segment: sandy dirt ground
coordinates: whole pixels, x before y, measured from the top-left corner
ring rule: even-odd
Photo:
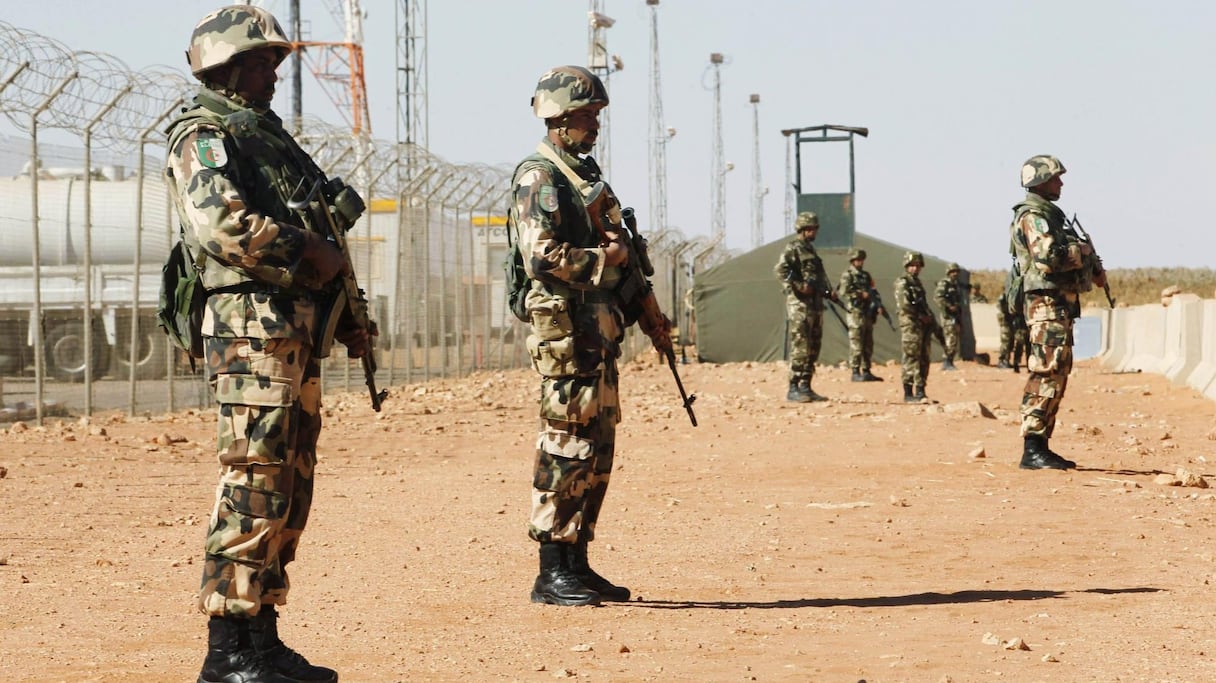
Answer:
[[[821,368],[814,387],[834,400],[821,404],[787,404],[783,364],[681,365],[701,424],[690,427],[665,366],[638,360],[621,370],[625,420],[620,429],[617,466],[591,558],[599,572],[634,589],[631,603],[570,609],[530,604],[527,596],[536,571],[536,546],[525,535],[538,383],[527,370],[396,387],[382,414],[374,414],[361,393],[328,395],[315,504],[280,625],[285,640],[316,662],[337,668],[344,682],[463,681],[1178,681],[1216,681],[1216,620],[1212,607],[1216,494],[1198,484],[1216,482],[1214,404],[1157,376],[1107,373],[1090,361],[1075,368],[1052,447],[1081,465],[1075,472],[1019,471],[1016,408],[1024,375],[963,362],[954,374],[934,368],[927,388],[934,405],[904,405],[895,367],[878,368],[886,383],[854,384],[843,369]],[[0,679],[7,681],[194,681],[205,650],[205,619],[194,610],[202,544],[215,481],[212,414],[194,411],[158,416],[104,415],[0,431]],[[1181,470],[1195,475],[1188,486],[1170,485]]]

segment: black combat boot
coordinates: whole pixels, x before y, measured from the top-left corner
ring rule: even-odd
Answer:
[[[851,381],[854,382],[862,382],[867,381],[864,377],[863,373],[858,369],[854,368],[852,372]]]
[[[1047,441],[1044,437],[1036,435],[1026,435],[1024,439],[1024,451],[1019,467],[1023,469],[1056,469],[1063,470],[1076,468],[1075,462],[1063,458],[1051,452],[1047,446]]]
[[[862,381],[869,382],[878,382],[883,381],[883,379],[873,374],[872,373],[870,367],[865,367],[862,373]]]
[[[913,399],[917,402],[924,402],[928,400],[928,398],[925,393],[925,389],[923,385],[915,385],[913,391]]]
[[[787,401],[803,403],[810,401],[810,397],[802,392],[798,380],[790,380],[789,389],[787,395]]]
[[[631,592],[627,587],[615,585],[597,573],[589,565],[588,556],[588,540],[580,539],[574,546],[568,554],[569,568],[584,586],[599,594],[602,599],[610,601],[625,602],[629,600]]]
[[[828,401],[827,397],[817,394],[810,386],[810,380],[804,380],[799,383],[799,391],[806,395],[809,402],[819,402]]]
[[[904,395],[904,399],[903,399],[905,403],[918,403],[919,399],[915,398],[913,394],[913,388],[912,384],[908,383],[903,383]]]
[[[531,596],[531,602],[566,606],[589,605],[599,604],[602,598],[597,592],[585,586],[569,568],[569,553],[573,553],[573,545],[568,543],[552,542],[541,542],[539,551],[540,571],[535,581]]]
[[[947,357],[943,362],[941,368],[944,371],[956,371],[957,369],[953,362],[951,358]]]
[[[251,637],[251,619],[212,616],[208,624],[209,635],[208,651],[196,683],[292,683],[293,679],[283,677],[276,672],[254,646]]]
[[[1015,354],[1013,357],[1012,368],[1015,373],[1020,373],[1020,364],[1021,358],[1020,354]]]
[[[1008,369],[1012,367],[1006,358],[1002,357],[998,363],[996,367],[1000,369]]]
[[[272,605],[263,605],[250,623],[250,635],[255,648],[276,673],[301,683],[338,683],[338,672],[328,668],[312,665],[307,659],[283,643],[277,634],[277,609]]]

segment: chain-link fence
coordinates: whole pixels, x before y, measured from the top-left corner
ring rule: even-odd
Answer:
[[[133,414],[209,405],[211,398],[204,376],[174,352],[155,323],[161,267],[179,229],[162,177],[164,128],[169,118],[193,96],[194,81],[166,66],[133,71],[110,55],[73,51],[50,39],[0,22],[0,110],[17,134],[0,137],[0,306],[0,420],[121,408]],[[377,382],[388,386],[443,376],[460,376],[481,369],[522,367],[529,363],[524,344],[526,330],[506,309],[502,263],[506,259],[505,217],[511,167],[450,163],[419,147],[365,137],[307,118],[297,139],[329,175],[342,177],[370,199],[368,211],[348,235],[357,274],[379,326]],[[686,303],[693,273],[728,257],[722,246],[705,238],[687,239],[676,229],[649,234],[656,296],[679,330],[691,330],[694,320]],[[338,351],[323,366],[326,384],[355,388],[362,384],[361,368]],[[627,358],[647,350],[645,337],[632,331],[626,347]]]

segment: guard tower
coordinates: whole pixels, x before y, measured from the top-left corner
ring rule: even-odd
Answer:
[[[854,195],[855,189],[854,156],[854,135],[868,137],[868,128],[825,124],[818,126],[782,130],[781,133],[792,141],[795,155],[794,165],[795,173],[793,181],[796,212],[813,211],[818,215],[821,227],[816,239],[816,247],[820,249],[835,248],[845,249],[853,246],[855,229]],[[817,143],[821,142],[847,142],[849,151],[849,189],[847,193],[804,193],[802,187],[801,145],[805,143]]]

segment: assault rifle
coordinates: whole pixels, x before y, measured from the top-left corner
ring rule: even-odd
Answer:
[[[895,328],[891,317],[882,302],[879,292],[872,285],[869,289],[869,296],[867,310],[867,314],[872,320],[876,320],[880,313],[894,332]]]
[[[918,316],[918,320],[937,340],[944,351],[946,347],[946,344],[941,326],[929,308],[926,300],[921,297],[917,297],[909,303],[919,311]]]
[[[648,254],[647,242],[637,228],[636,217],[632,208],[623,208],[606,183],[598,181],[583,194],[588,214],[601,236],[601,247],[609,243],[608,231],[622,235],[628,255],[616,293],[621,303],[621,308],[627,319],[636,320],[640,328],[650,339],[655,349],[664,356],[677,386],[683,405],[692,425],[697,426],[697,420],[692,406],[697,396],[687,393],[678,372],[671,337],[671,321],[661,310],[649,279],[655,272]]]
[[[365,205],[355,190],[336,177],[327,181],[319,176],[303,198],[286,202],[289,208],[321,215],[322,220],[314,220],[315,227],[342,252],[346,265],[345,272],[340,277],[341,283],[334,288],[328,309],[322,312],[319,327],[321,333],[314,347],[314,355],[318,358],[328,357],[339,320],[346,318],[368,333],[368,350],[360,359],[373,410],[379,413],[389,391],[383,389],[377,391],[375,380],[376,364],[371,349],[371,338],[377,334],[375,322],[369,318],[368,303],[363,289],[359,288],[353,269],[352,259],[345,237],[346,232],[363,212]]]
[[[1066,219],[1065,224],[1074,230],[1078,237],[1085,243],[1089,245],[1093,259],[1097,267],[1098,272],[1105,272],[1101,257],[1097,253],[1090,235],[1085,231],[1075,213],[1070,220]],[[1115,309],[1116,299],[1112,296],[1109,282],[1103,283],[1103,289],[1110,308]]]
[[[848,332],[848,325],[833,302],[839,300],[838,296],[825,282],[821,287],[820,293],[823,297],[827,308],[831,311],[841,325],[847,338]],[[807,284],[802,280],[798,279],[793,271],[788,271],[785,277],[785,281],[789,283],[793,289],[796,297],[802,299],[810,294],[805,295],[801,293],[800,286]]]

